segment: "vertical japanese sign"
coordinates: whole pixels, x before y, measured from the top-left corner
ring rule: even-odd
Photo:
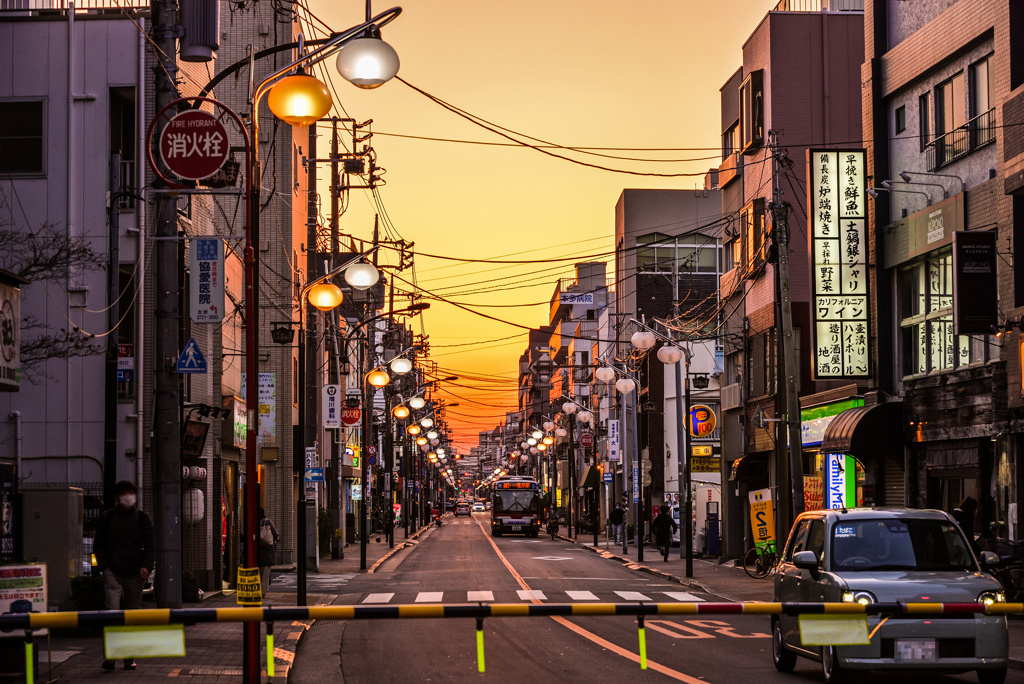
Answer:
[[[811,243],[814,355],[814,375],[819,379],[864,378],[869,375],[869,323],[865,180],[865,150],[808,150],[809,179],[808,194]]]
[[[192,320],[197,323],[218,323],[223,319],[224,305],[224,262],[223,241],[218,238],[204,239],[193,240],[190,251],[190,308]]]
[[[992,325],[998,325],[998,285],[996,275],[996,235],[994,231],[955,231],[953,235],[953,335],[990,334]]]
[[[335,384],[328,384],[323,387],[322,402],[322,423],[324,428],[329,429],[336,429],[341,427],[341,413],[340,386]]]
[[[856,482],[855,459],[851,455],[829,453],[825,455],[824,507],[828,509],[836,509],[856,505]]]
[[[258,435],[259,443],[263,446],[276,446],[276,373],[258,373]],[[241,394],[246,397],[246,373],[242,373]]]
[[[748,492],[751,525],[755,547],[763,547],[769,542],[775,540],[775,526],[771,494],[771,489],[761,489]]]
[[[609,419],[607,427],[608,431],[607,443],[608,449],[608,460],[611,462],[621,462],[620,439],[619,420],[615,419]]]

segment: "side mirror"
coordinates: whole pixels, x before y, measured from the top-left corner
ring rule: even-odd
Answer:
[[[985,569],[994,568],[999,565],[1000,561],[999,557],[994,552],[988,551],[982,551],[980,559],[981,566]]]
[[[797,568],[808,570],[815,581],[820,577],[819,571],[818,560],[814,552],[810,551],[801,551],[793,554],[793,563]]]

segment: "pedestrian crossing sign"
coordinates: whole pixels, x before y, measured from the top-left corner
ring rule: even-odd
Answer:
[[[207,371],[207,364],[194,338],[190,338],[179,358],[177,364],[177,373],[198,373],[205,374]]]

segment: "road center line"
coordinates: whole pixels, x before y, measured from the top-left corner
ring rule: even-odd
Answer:
[[[622,657],[637,663],[641,662],[639,655],[621,647],[579,626],[560,616],[550,616],[552,620],[596,644]],[[523,579],[500,550],[479,521],[475,521],[485,538],[491,545],[497,556],[523,590],[532,591],[531,587]],[[688,684],[708,684],[703,680],[693,677],[648,659],[647,664],[649,668],[666,675],[678,681],[686,682]],[[543,603],[536,599],[531,599],[531,603]]]

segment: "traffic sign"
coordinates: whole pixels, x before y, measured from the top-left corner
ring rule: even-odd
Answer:
[[[178,114],[169,120],[159,136],[159,151],[161,159],[169,170],[180,178],[188,180],[199,180],[214,175],[229,158],[230,148],[227,130],[217,117],[207,111],[196,109],[189,109]]]
[[[583,431],[580,436],[579,442],[582,447],[589,448],[593,446],[594,442],[592,433],[588,431]]]
[[[308,468],[305,471],[305,480],[308,482],[325,482],[324,473],[324,468],[320,467]]]
[[[376,466],[377,464],[377,459],[375,455],[370,455],[368,458],[368,464],[371,466]]]
[[[602,478],[603,482],[613,482],[614,480],[614,474],[610,472],[604,472]]]
[[[354,407],[346,407],[341,408],[340,415],[342,423],[346,425],[358,425],[362,419],[362,414],[361,410],[358,406]]]
[[[207,371],[207,364],[194,338],[190,338],[179,358],[177,364],[177,373],[196,373],[205,374]]]

